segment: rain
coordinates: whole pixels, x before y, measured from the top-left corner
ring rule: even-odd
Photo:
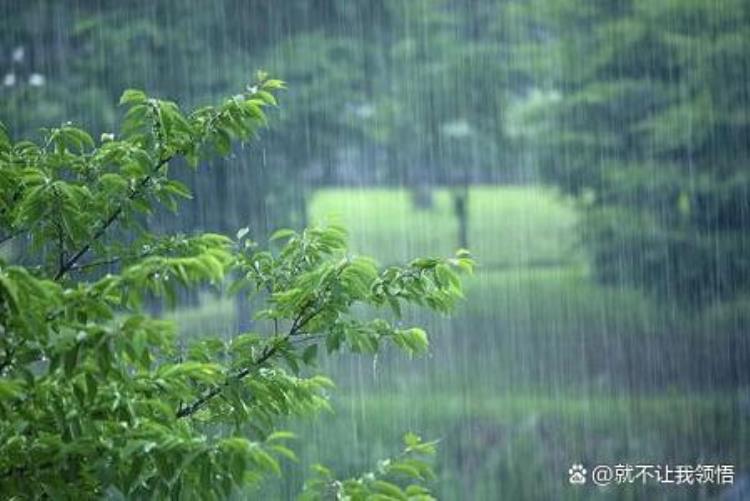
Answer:
[[[248,91],[258,69],[286,83],[257,138],[233,145],[230,154],[175,173],[194,193],[175,213],[153,212],[144,223],[154,232],[220,233],[265,244],[274,230],[335,223],[348,229],[352,253],[371,256],[384,267],[422,256],[449,256],[467,248],[478,264],[472,276],[464,276],[464,297],[448,315],[406,307],[399,325],[423,325],[431,340],[427,355],[411,357],[389,346],[374,355],[352,353],[322,354],[316,371],[332,377],[331,411],[282,423],[299,437],[291,446],[299,461],[288,461],[257,490],[236,493],[235,499],[296,499],[314,464],[323,464],[343,477],[356,476],[396,453],[406,431],[439,443],[429,487],[438,500],[542,499],[750,499],[750,3],[744,0],[219,0],[131,0],[127,2],[4,0],[0,5],[0,119],[14,139],[40,139],[40,129],[72,122],[103,142],[114,140],[124,112],[117,104],[124,89],[139,89],[189,110]],[[209,334],[226,338],[258,328],[254,300],[205,288],[182,293],[176,305],[148,304],[151,314],[176,321],[184,342]],[[0,246],[2,260],[17,259],[22,246]]]

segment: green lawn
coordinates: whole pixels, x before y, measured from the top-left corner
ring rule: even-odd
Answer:
[[[567,484],[567,470],[572,462],[582,462],[590,467],[594,464],[681,462],[728,463],[742,466],[749,454],[750,426],[734,413],[729,400],[721,398],[674,396],[616,398],[603,396],[593,398],[570,394],[553,397],[530,394],[503,396],[488,394],[454,394],[435,389],[421,394],[341,394],[334,398],[335,414],[296,422],[292,427],[306,440],[298,464],[287,464],[284,484],[268,487],[272,497],[289,498],[304,478],[298,471],[316,462],[323,462],[345,475],[368,470],[378,459],[394,454],[402,432],[410,430],[441,441],[437,461],[439,476],[436,487],[441,499],[482,500],[507,499],[681,499],[711,497],[718,491],[715,487],[671,489],[658,486],[599,489],[590,486],[581,489]]]
[[[470,215],[468,238],[470,247],[482,266],[489,268],[525,265],[530,263],[557,264],[580,262],[582,257],[576,252],[575,211],[571,204],[550,190],[538,187],[511,186],[507,187],[475,187],[470,190],[468,210]],[[452,254],[458,246],[457,223],[452,207],[451,197],[447,190],[435,190],[433,208],[426,210],[415,209],[408,191],[387,189],[325,189],[315,192],[308,207],[312,222],[336,221],[341,223],[351,231],[354,250],[376,256],[383,263],[399,261],[421,255]]]

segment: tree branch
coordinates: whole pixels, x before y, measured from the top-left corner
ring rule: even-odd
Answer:
[[[62,204],[60,199],[60,195],[57,187],[53,187],[54,191],[58,219],[54,223],[57,234],[58,256],[58,270],[63,268],[65,261],[65,236],[63,228]]]
[[[218,395],[234,381],[242,380],[246,377],[256,368],[268,360],[277,352],[283,341],[289,338],[286,336],[273,346],[266,349],[262,355],[249,366],[243,369],[233,376],[229,377],[226,382],[219,386],[216,386],[206,391],[199,397],[190,404],[180,409],[176,415],[178,419],[188,417],[192,415],[202,408],[205,404]]]
[[[289,331],[285,336],[271,347],[267,347],[259,358],[233,376],[229,377],[224,383],[207,390],[191,404],[178,410],[177,419],[190,416],[199,410],[208,402],[219,394],[234,381],[242,380],[273,356],[280,348],[284,344],[293,337],[301,333],[306,324],[323,311],[326,297],[330,292],[330,287],[332,282],[328,282],[320,295],[311,297],[301,309],[299,313],[293,321]],[[335,274],[335,278],[338,279],[346,266],[341,264]],[[318,300],[322,300],[322,304],[308,312]]]
[[[120,216],[123,212],[125,207],[124,204],[120,204],[102,223],[99,228],[88,242],[65,262],[60,268],[54,278],[55,281],[60,280],[67,272],[71,270],[82,257],[88,252],[91,247],[98,239],[102,237],[107,230]],[[153,170],[153,173],[142,179],[138,186],[134,188],[128,196],[127,200],[131,201],[137,197],[150,181],[157,172],[175,156],[174,154],[160,160]]]
[[[322,311],[322,306],[306,315],[304,313],[305,309],[298,315],[288,333],[281,339],[271,346],[266,348],[259,358],[255,360],[249,365],[228,378],[223,384],[214,387],[207,390],[199,397],[190,404],[179,409],[176,415],[178,419],[188,417],[194,414],[201,409],[204,405],[217,396],[227,387],[233,382],[242,380],[277,353],[280,348],[291,338],[300,333],[300,330],[313,318]]]
[[[81,271],[100,266],[104,266],[119,263],[123,258],[116,256],[111,258],[107,259],[80,264],[73,266],[70,271]]]

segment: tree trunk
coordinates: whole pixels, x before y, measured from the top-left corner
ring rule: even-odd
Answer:
[[[469,196],[469,192],[468,185],[466,184],[458,188],[453,190],[453,205],[454,211],[458,224],[458,244],[460,248],[468,248],[468,220],[469,216],[468,212]]]

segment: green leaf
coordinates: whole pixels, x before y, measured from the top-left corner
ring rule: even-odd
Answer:
[[[277,106],[277,102],[274,96],[270,93],[266,91],[262,90],[260,90],[255,94],[259,97],[266,103],[270,105]]]
[[[243,227],[236,232],[236,238],[237,240],[241,240],[246,236],[248,235],[250,231],[249,227]]]
[[[267,79],[269,80],[265,80],[262,86],[264,89],[271,90],[283,89],[286,87],[284,82],[282,80],[272,79]]]
[[[274,241],[289,238],[295,236],[296,232],[291,229],[284,228],[276,230],[269,238],[269,241]]]
[[[165,190],[170,193],[174,194],[180,197],[188,199],[192,198],[192,195],[188,187],[181,182],[174,179],[170,179],[163,185]]]
[[[302,359],[305,364],[310,365],[314,363],[317,357],[318,349],[318,344],[314,344],[307,347],[303,352]]]
[[[407,501],[408,499],[404,492],[396,485],[382,480],[376,480],[372,482],[373,489],[377,492],[384,494],[394,499]]]
[[[82,151],[86,148],[94,148],[95,144],[91,136],[86,132],[75,127],[65,126],[59,130],[59,134],[68,145]]]
[[[9,400],[21,397],[23,394],[23,386],[21,382],[17,381],[4,379],[0,379],[0,400]]]
[[[119,102],[120,105],[129,104],[139,104],[143,103],[148,99],[145,93],[139,90],[133,89],[128,89],[123,92]]]
[[[216,130],[213,137],[214,141],[214,146],[216,150],[221,156],[225,156],[229,154],[231,150],[231,138],[229,134],[226,129],[221,128]]]
[[[295,434],[291,432],[279,430],[280,431],[275,431],[270,434],[266,439],[267,442],[271,442],[283,440],[289,440],[297,438]]]

